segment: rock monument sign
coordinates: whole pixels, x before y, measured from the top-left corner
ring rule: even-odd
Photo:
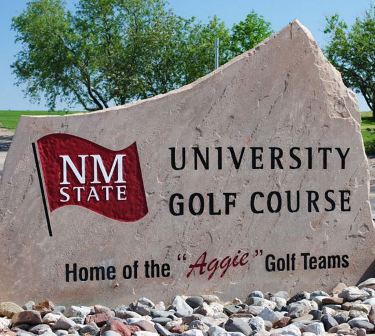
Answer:
[[[196,294],[213,293],[223,297],[243,297],[251,290],[257,289],[270,291],[283,288],[288,290],[328,288],[339,281],[354,283],[370,270],[375,256],[374,231],[368,199],[368,169],[359,127],[360,118],[353,95],[344,85],[338,72],[328,63],[307,29],[296,20],[273,37],[201,79],[176,91],[122,107],[112,108],[101,112],[60,117],[22,117],[6,161],[0,192],[0,252],[1,258],[0,301],[10,300],[22,303],[27,300],[48,298],[60,303],[99,301],[113,305],[144,295],[154,300],[171,297],[177,293]]]

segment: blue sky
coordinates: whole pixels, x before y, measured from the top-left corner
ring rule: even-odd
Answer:
[[[215,14],[224,21],[228,27],[241,20],[252,10],[264,16],[266,20],[270,21],[274,30],[278,31],[296,17],[311,30],[318,43],[322,48],[327,43],[327,39],[323,32],[325,17],[337,13],[349,24],[352,24],[357,16],[362,16],[365,11],[371,5],[371,0],[260,0],[255,1],[251,0],[169,0],[170,7],[179,15],[186,17],[194,16],[201,21],[206,21]],[[1,0],[0,27],[0,109],[18,109],[22,110],[47,109],[44,103],[39,104],[31,103],[24,95],[21,88],[15,85],[16,80],[11,71],[10,66],[19,48],[14,41],[14,32],[10,30],[11,18],[21,13],[26,7],[27,0]],[[369,110],[363,98],[359,97],[360,110]],[[73,8],[76,0],[66,0],[68,7]],[[67,106],[59,104],[57,108],[68,108]]]

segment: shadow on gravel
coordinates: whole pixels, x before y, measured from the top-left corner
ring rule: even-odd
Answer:
[[[0,136],[0,151],[6,152],[7,151],[8,151],[12,141],[13,137],[14,136],[10,136],[6,135],[8,136]]]

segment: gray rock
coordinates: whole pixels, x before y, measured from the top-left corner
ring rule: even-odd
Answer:
[[[202,297],[198,296],[192,296],[190,297],[189,297],[185,300],[188,305],[192,308],[194,309],[199,307],[202,306],[204,301]]]
[[[229,318],[227,322],[225,323],[224,327],[226,331],[231,332],[240,332],[247,336],[249,336],[253,332],[249,324],[242,319],[240,318]]]
[[[315,297],[310,298],[319,305],[321,305],[324,298],[325,299],[330,296],[313,296]]]
[[[296,318],[292,320],[292,323],[296,324],[297,322],[301,322],[303,324],[307,324],[311,322],[309,321],[312,321],[314,317],[310,314],[305,314],[307,315],[304,315],[300,317]]]
[[[363,304],[375,305],[375,298],[373,297],[370,298],[363,301]]]
[[[326,331],[330,330],[333,327],[337,326],[339,324],[335,318],[330,315],[326,314],[321,317],[321,321],[323,324]]]
[[[42,323],[42,319],[40,313],[40,312],[32,310],[28,310],[26,311],[22,311],[17,313],[13,315],[12,320],[12,325],[15,326],[22,324],[36,325]]]
[[[285,307],[287,306],[287,300],[283,298],[274,296],[273,295],[270,299],[270,301],[275,302],[276,304],[275,310],[280,311]]]
[[[265,329],[266,331],[270,331],[271,330],[273,326],[272,322],[268,321],[264,321]]]
[[[228,334],[228,332],[224,329],[218,326],[211,326],[208,331],[208,336],[227,336]]]
[[[209,304],[209,306],[213,311],[215,313],[222,313],[223,311],[224,305],[220,303],[216,302],[212,302],[214,303]],[[208,303],[204,303],[203,306],[204,306]]]
[[[369,295],[368,299],[369,298],[374,298],[375,296],[375,289],[371,288],[363,288],[363,290],[367,292]]]
[[[113,317],[114,316],[114,312],[109,308],[105,306],[101,305],[94,305],[94,313],[97,314],[106,314]]]
[[[58,336],[64,336],[68,335],[68,331],[66,330],[55,330],[54,333]]]
[[[274,334],[280,335],[297,336],[301,336],[302,333],[298,327],[292,324],[285,327],[279,329],[275,329],[272,333],[271,331],[271,335],[276,335]]]
[[[73,320],[62,315],[56,322],[57,323],[53,324],[52,329],[69,330],[70,328],[74,328],[76,325],[76,324]]]
[[[16,326],[12,326],[12,331],[24,330],[27,331],[32,327],[32,325],[26,324],[20,324]]]
[[[324,291],[320,290],[315,291],[311,292],[310,297],[311,299],[315,297],[330,297],[330,295]]]
[[[35,305],[35,302],[33,301],[29,301],[27,302],[21,307],[25,310],[33,310]]]
[[[342,298],[347,301],[365,300],[366,299],[369,297],[369,294],[365,291],[353,286],[345,288],[344,288],[338,296]]]
[[[52,324],[56,323],[58,319],[59,319],[61,315],[59,314],[51,313],[47,313],[47,314],[43,316],[42,320],[44,324]]]
[[[118,307],[114,310],[116,318],[117,317],[123,319],[138,317],[139,317],[143,316],[134,311],[130,310],[131,309],[127,306],[121,306],[119,307]],[[152,309],[149,310],[152,311]]]
[[[35,336],[34,334],[27,331],[21,329],[17,330],[16,329],[12,329],[13,332],[16,332],[16,336]]]
[[[348,322],[349,318],[349,312],[347,311],[337,311],[333,316],[338,323],[339,325]]]
[[[144,297],[143,297],[134,302],[129,307],[135,312],[143,316],[149,315],[151,310],[151,309],[155,307],[154,303],[150,300]]]
[[[214,317],[202,316],[202,318],[200,320],[206,324],[206,325],[210,327],[213,326],[217,326],[224,325],[227,321],[228,320],[223,321],[222,319],[215,319]]]
[[[208,332],[209,328],[205,323],[200,320],[193,320],[189,325],[189,329],[196,329],[200,330],[204,333]]]
[[[69,330],[68,331],[68,335],[71,336],[80,336],[77,330],[71,329]]]
[[[257,315],[264,320],[269,321],[272,323],[274,323],[280,320],[283,316],[283,314],[276,312],[266,307]]]
[[[303,291],[301,292],[300,292],[291,297],[287,302],[287,306],[288,305],[292,303],[300,301],[304,299],[309,300],[310,298],[310,294],[307,292]]]
[[[121,334],[115,331],[109,330],[105,331],[102,335],[103,336],[121,336]]]
[[[220,302],[220,299],[215,295],[201,295],[201,296],[206,303],[210,304],[214,302]]]
[[[267,307],[273,310],[276,306],[276,303],[269,300],[256,297],[249,297],[247,300],[247,303],[248,301],[249,305],[256,306]]]
[[[228,305],[224,307],[224,312],[229,316],[238,312],[244,309],[244,305]]]
[[[0,318],[0,331],[4,329],[9,328],[11,325],[11,320],[7,318]]]
[[[331,315],[335,315],[336,312],[337,311],[329,307],[323,307],[322,311],[321,312],[322,314]]]
[[[163,325],[164,325],[169,322],[173,320],[172,319],[167,317],[156,317],[152,319],[152,322],[157,323]]]
[[[159,317],[168,318],[174,319],[175,318],[174,313],[175,315],[175,311],[173,310],[167,310],[169,311],[163,310],[151,309],[150,314],[151,316],[155,318]]]
[[[351,330],[351,328],[349,324],[347,323],[342,323],[344,324],[339,324],[339,325],[334,327],[329,330],[329,333],[333,333],[344,334],[349,333]]]
[[[372,288],[375,287],[375,278],[370,278],[364,281],[359,284],[358,283],[358,288],[361,289],[366,288],[364,287],[368,287]]]
[[[265,307],[257,306],[248,306],[246,310],[251,314],[257,316],[264,308]]]
[[[53,311],[51,312],[56,313],[61,313],[61,314],[65,313],[66,309],[66,308],[67,307],[63,306],[59,305],[61,306],[54,306]]]
[[[371,309],[371,305],[367,304],[359,303],[354,303],[351,308],[351,310],[356,310],[361,311],[365,313],[367,315],[369,314]]]
[[[367,321],[367,314],[365,312],[357,310],[350,310],[349,313],[349,318],[352,319],[357,318],[362,319],[366,319]]]
[[[166,310],[165,303],[162,301],[158,301],[160,302],[155,303],[155,305],[154,309],[161,310]]]
[[[176,312],[176,316],[180,317],[187,316],[193,314],[193,308],[190,307],[181,296],[176,296],[173,301],[172,303],[172,307]]]
[[[301,301],[289,303],[287,308],[288,314],[291,318],[297,318],[307,314],[310,310],[313,310],[311,303],[311,302],[305,299],[302,299]]]
[[[85,318],[78,316],[73,316],[69,318],[77,324],[84,324],[84,322]]]
[[[138,331],[133,334],[136,336],[158,336],[158,333],[151,332],[147,331]]]
[[[289,298],[289,296],[288,292],[284,291],[279,291],[275,293],[274,292],[273,296],[276,297],[282,298],[286,300],[290,299]]]
[[[183,324],[189,324],[193,321],[196,320],[201,320],[205,317],[203,315],[197,314],[192,314],[192,315],[184,317],[181,318]]]
[[[174,327],[179,326],[182,324],[182,319],[180,318],[177,319],[169,322],[164,326],[169,330]],[[189,324],[191,322],[190,320]]]
[[[306,300],[310,303],[311,309],[312,310],[317,310],[319,309],[319,305],[314,301],[310,301]]]
[[[37,335],[41,335],[46,333],[52,331],[49,325],[43,324],[39,324],[29,329],[29,332],[31,332]]]
[[[173,334],[170,332],[160,324],[156,322],[154,326],[158,333],[162,336],[170,336]]]
[[[216,313],[215,312],[212,306],[207,304],[206,302],[203,302],[202,306],[199,307],[194,310],[195,315],[196,314],[200,314],[206,316],[212,316]],[[214,302],[213,305],[215,304]]]
[[[366,330],[366,332],[370,332],[374,330],[374,324],[371,323],[367,321],[359,319],[353,319],[348,322],[351,328],[362,328]]]
[[[67,311],[65,315],[67,316],[65,317],[80,317],[85,318],[91,312],[91,308],[86,306],[70,306]]]
[[[322,316],[322,312],[319,310],[312,310],[308,313],[312,315],[314,320],[320,320]]]
[[[257,333],[265,330],[265,323],[263,319],[264,318],[258,317],[252,317],[254,318],[250,318],[250,319],[248,322],[253,332],[253,333]],[[269,308],[264,308],[267,309]]]
[[[373,323],[374,325],[375,321],[375,306],[371,306],[371,308],[370,312],[368,316],[369,322]]]
[[[258,297],[259,298],[264,298],[264,294],[260,291],[255,291],[251,292],[248,296],[248,298]]]
[[[192,329],[187,331],[186,331],[181,334],[181,336],[204,336],[202,331],[197,329]]]
[[[84,326],[80,329],[78,331],[80,335],[85,335],[85,336],[89,335],[94,336],[98,334],[100,330],[96,325],[89,324]]]
[[[355,331],[356,332],[356,336],[366,336],[367,334],[366,330],[362,328],[358,329],[357,327]]]
[[[243,333],[239,332],[228,332],[228,336],[245,336]]]
[[[304,326],[302,331],[314,333],[316,335],[324,335],[325,333],[325,329],[323,323],[319,322],[315,322]]]

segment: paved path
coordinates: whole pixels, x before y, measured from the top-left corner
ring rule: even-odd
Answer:
[[[1,177],[5,159],[6,155],[11,143],[14,134],[13,132],[3,128],[0,128],[0,179]],[[369,159],[370,173],[370,200],[373,216],[375,221],[375,156],[367,158]]]

